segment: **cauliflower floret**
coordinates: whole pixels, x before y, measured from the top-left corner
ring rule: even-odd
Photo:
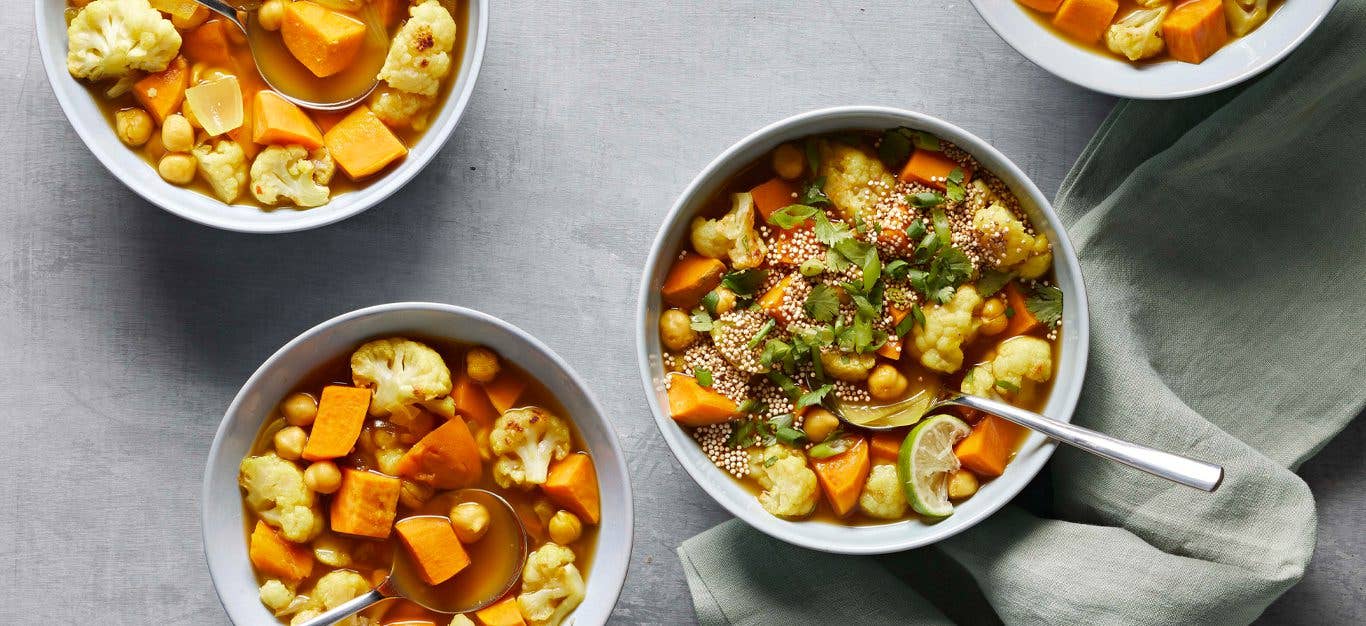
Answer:
[[[1265,22],[1268,17],[1268,0],[1223,0],[1223,5],[1227,22],[1234,37],[1242,37]]]
[[[397,421],[406,423],[417,411],[412,405],[447,396],[451,393],[452,383],[450,371],[439,353],[425,344],[399,337],[371,341],[358,348],[350,358],[353,383],[357,386],[374,390],[368,414],[378,417],[393,416]]]
[[[995,355],[987,361],[978,365],[963,379],[961,390],[965,393],[981,396],[999,398],[1001,391],[1024,388],[1030,382],[1047,382],[1052,376],[1052,347],[1045,339],[1029,336],[1019,336],[1004,341],[995,349]]]
[[[586,589],[582,575],[574,565],[575,555],[572,550],[552,542],[548,542],[528,556],[523,572],[521,593],[517,596],[518,607],[530,626],[556,626],[583,601]]]
[[[691,225],[691,242],[700,255],[713,258],[730,259],[735,269],[746,269],[756,267],[762,262],[767,248],[755,229],[755,210],[752,195],[748,193],[732,194],[732,209],[720,219],[695,218]]]
[[[1115,21],[1107,30],[1105,38],[1107,46],[1111,51],[1125,56],[1134,61],[1159,55],[1165,48],[1161,25],[1169,9],[1168,5],[1159,5],[1154,8],[1138,9]]]
[[[981,322],[975,316],[984,301],[972,285],[963,285],[956,289],[953,297],[944,305],[932,304],[924,308],[925,323],[913,325],[911,348],[925,367],[938,372],[953,373],[962,368],[963,358],[962,345],[974,338]]]
[[[905,515],[908,505],[902,485],[895,466],[891,464],[880,464],[873,467],[868,476],[866,483],[858,501],[860,509],[869,516],[882,519],[899,519]]]
[[[329,183],[335,170],[335,164],[325,149],[316,150],[311,153],[301,145],[268,146],[257,156],[251,167],[250,174],[252,194],[261,202],[267,204],[276,204],[283,198],[294,202],[298,207],[309,208],[327,203],[330,195]]]
[[[853,223],[856,217],[870,223],[874,221],[876,208],[887,193],[895,189],[897,180],[884,166],[879,158],[859,148],[839,142],[822,141],[820,145],[821,160],[820,175],[825,178],[824,190],[844,220]]]
[[[392,128],[411,128],[418,131],[426,130],[428,124],[428,115],[436,97],[402,91],[388,87],[380,87],[370,99],[369,106],[379,119]]]
[[[323,525],[322,511],[317,504],[315,494],[305,484],[302,470],[292,462],[281,458],[273,453],[248,457],[240,464],[239,483],[246,491],[246,502],[268,524],[279,529],[285,539],[298,543],[307,542],[320,533]]]
[[[287,608],[294,601],[296,594],[279,580],[275,579],[269,579],[259,589],[259,596],[263,604],[277,613]]]
[[[316,617],[324,612],[332,609],[371,590],[373,586],[365,577],[354,571],[348,570],[334,570],[319,578],[308,598],[306,606],[290,621],[291,626],[297,626]],[[369,626],[379,623],[369,617],[353,615],[337,622],[337,626]]]
[[[818,495],[816,474],[808,467],[804,453],[774,443],[763,450],[751,450],[749,454],[750,473],[758,482],[763,489],[758,498],[763,509],[773,515],[781,517],[802,517],[810,514],[816,506]]]
[[[450,13],[436,0],[427,0],[410,8],[410,17],[395,35],[384,64],[377,77],[395,89],[427,96],[436,96],[442,80],[450,70],[452,62],[450,52],[453,48],[457,33],[457,26]]]
[[[493,469],[494,478],[500,486],[507,488],[515,485],[524,488],[545,483],[549,465],[554,460],[561,460],[570,452],[570,429],[564,420],[540,407],[528,407],[510,410],[504,413],[494,422],[488,438],[492,452],[498,456]]]
[[[225,139],[212,143],[205,143],[195,147],[193,153],[197,161],[200,175],[209,183],[217,197],[227,203],[234,202],[240,195],[248,177],[245,153],[240,145],[235,141]]]
[[[1014,271],[1024,278],[1036,278],[1044,273],[1051,263],[1052,257],[1050,245],[1044,233],[1030,234],[1023,223],[1001,204],[993,203],[975,212],[972,225],[979,243],[998,270]]]
[[[171,21],[165,18],[145,0],[96,0],[84,6],[68,26],[68,44],[67,67],[72,76],[95,81],[111,78],[122,78],[137,70],[155,72],[163,71],[178,54],[182,40]]]

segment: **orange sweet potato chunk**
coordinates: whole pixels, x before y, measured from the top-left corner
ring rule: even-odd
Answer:
[[[870,461],[869,446],[861,436],[854,445],[843,453],[824,459],[811,459],[810,464],[825,495],[837,515],[844,516],[852,511],[864,486],[871,468]]]
[[[396,470],[401,476],[442,489],[452,489],[472,485],[478,481],[482,467],[478,449],[472,434],[463,419],[456,417],[430,432],[421,439],[400,458]]]
[[[898,459],[900,449],[909,429],[896,429],[898,430],[877,432],[870,437],[870,456],[875,461],[895,463]]]
[[[137,81],[133,87],[134,97],[147,111],[160,126],[168,116],[179,111],[184,100],[185,91],[188,86],[189,74],[189,64],[184,56],[177,56],[164,71],[151,74]]]
[[[280,31],[284,44],[294,57],[315,75],[322,78],[333,75],[348,67],[359,52],[366,36],[366,25],[358,19],[307,0],[300,0],[286,5]]]
[[[587,454],[577,453],[556,462],[550,468],[546,482],[542,486],[542,490],[552,501],[590,523],[597,524],[600,519],[600,497],[594,463]]]
[[[685,253],[673,266],[665,280],[661,292],[663,299],[672,306],[688,309],[697,305],[705,294],[719,285],[726,271],[725,264],[719,260],[692,253]]]
[[[1196,0],[1178,6],[1167,15],[1162,24],[1163,34],[1169,54],[1175,59],[1189,63],[1200,63],[1225,45],[1229,40],[1227,25],[1221,0]]]
[[[252,108],[253,134],[252,138],[255,143],[266,145],[300,145],[311,150],[323,146],[322,134],[314,123],[299,107],[273,91],[262,90],[256,93]]]
[[[783,309],[784,297],[795,280],[796,274],[789,274],[783,278],[760,297],[758,303],[764,312],[775,319],[780,324],[786,326],[789,322],[788,315]]]
[[[342,481],[330,508],[330,529],[341,533],[382,539],[389,536],[395,516],[401,485],[400,479],[382,474],[344,467],[342,471]]]
[[[346,456],[354,446],[362,430],[370,402],[371,390],[364,388],[333,385],[324,388],[318,405],[318,411],[302,456],[309,461],[328,460]]]
[[[501,413],[494,407],[482,385],[472,379],[463,370],[455,375],[451,396],[454,403],[456,412],[470,419],[484,428],[489,428]]]
[[[324,143],[339,167],[352,179],[359,180],[380,171],[391,163],[405,156],[408,152],[402,141],[367,107],[362,104],[326,132],[323,138]]]
[[[258,520],[250,537],[249,557],[254,567],[264,575],[294,582],[303,580],[311,574],[314,562],[312,551],[306,546],[293,543],[280,537],[277,532],[263,521]]]
[[[480,624],[484,626],[527,626],[518,607],[515,595],[509,595],[496,603],[478,611],[475,614]]]
[[[514,407],[527,387],[529,383],[522,375],[504,368],[494,380],[483,386],[493,407],[501,414]]]
[[[1046,13],[1052,13],[1056,11],[1063,0],[1017,0],[1027,7]]]
[[[1009,462],[1022,433],[1023,428],[998,417],[987,415],[973,427],[972,432],[955,446],[955,454],[964,467],[981,476],[990,477],[1001,476]]]
[[[668,402],[672,418],[681,425],[694,427],[725,422],[742,415],[737,404],[722,394],[701,386],[693,377],[680,374],[671,374],[668,392]]]
[[[795,183],[780,177],[776,177],[749,190],[755,205],[765,222],[775,212],[790,205],[797,204],[800,190]]]
[[[1098,42],[1110,25],[1119,7],[1117,0],[1064,0],[1051,21],[1058,29],[1081,42],[1087,43]]]
[[[433,516],[417,516],[399,521],[394,527],[401,541],[416,567],[421,578],[429,585],[438,585],[450,579],[470,564],[470,559],[459,540],[448,518]]]
[[[907,182],[918,182],[927,186],[945,191],[947,178],[953,170],[962,167],[959,163],[940,152],[916,148],[899,175],[900,180]],[[971,180],[972,171],[964,169],[964,184]]]

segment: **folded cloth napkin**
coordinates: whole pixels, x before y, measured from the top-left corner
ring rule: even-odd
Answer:
[[[1366,406],[1366,113],[1366,0],[1344,0],[1299,51],[1248,86],[1181,102],[1121,102],[1103,124],[1063,183],[1055,204],[1079,252],[1091,300],[1091,362],[1074,422],[1103,432],[1222,463],[1227,477],[1217,493],[1204,494],[1062,446],[1041,481],[1048,498],[1041,512],[1008,506],[976,527],[929,548],[875,558],[844,557],[808,551],[772,540],[734,519],[688,540],[678,549],[702,624],[978,622],[1034,623],[1223,624],[1250,622],[1301,577],[1314,547],[1316,517],[1313,496],[1292,470],[1315,453]]]

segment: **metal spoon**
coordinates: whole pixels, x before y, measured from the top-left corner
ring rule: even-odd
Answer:
[[[316,101],[291,92],[282,86],[289,84],[284,79],[284,74],[288,68],[275,67],[279,63],[262,63],[258,48],[261,44],[261,28],[256,20],[256,11],[263,3],[259,0],[240,0],[230,3],[224,0],[195,0],[200,4],[220,15],[240,29],[247,41],[258,73],[270,88],[281,96],[299,106],[317,110],[338,110],[350,107],[366,99],[377,87],[379,83],[377,78],[362,87],[350,93],[338,93],[328,101]],[[239,9],[247,14],[246,23],[239,19],[238,14]]]
[[[399,597],[404,598],[432,611],[445,614],[467,613],[479,610],[499,600],[519,581],[527,556],[527,538],[525,529],[511,505],[499,495],[483,489],[465,489],[456,493],[457,502],[474,501],[484,505],[490,512],[490,528],[495,524],[510,524],[515,528],[520,539],[516,566],[504,584],[498,586],[495,593],[466,602],[452,602],[430,590],[434,589],[418,577],[413,567],[407,564],[402,554],[396,554],[389,576],[374,589],[305,622],[300,626],[330,626],[384,599]],[[479,551],[489,537],[467,546],[472,560],[479,558]],[[463,572],[443,585],[458,580]],[[498,549],[496,545],[488,549]]]
[[[869,410],[842,403],[832,395],[824,405],[842,422],[867,430],[882,431],[900,428],[918,421],[923,416],[948,406],[962,406],[997,416],[1083,450],[1184,485],[1210,492],[1219,486],[1223,477],[1223,467],[1122,440],[1088,429],[1058,420],[999,401],[967,394],[956,393],[937,401],[922,393],[889,406]],[[850,414],[858,414],[853,420]]]

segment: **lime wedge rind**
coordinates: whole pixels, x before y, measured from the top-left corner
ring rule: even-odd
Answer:
[[[954,507],[948,498],[947,486],[950,475],[961,466],[953,451],[953,446],[971,432],[971,426],[951,415],[935,415],[925,419],[909,432],[900,449],[897,468],[908,501],[916,512],[929,517],[941,518],[952,514]]]

